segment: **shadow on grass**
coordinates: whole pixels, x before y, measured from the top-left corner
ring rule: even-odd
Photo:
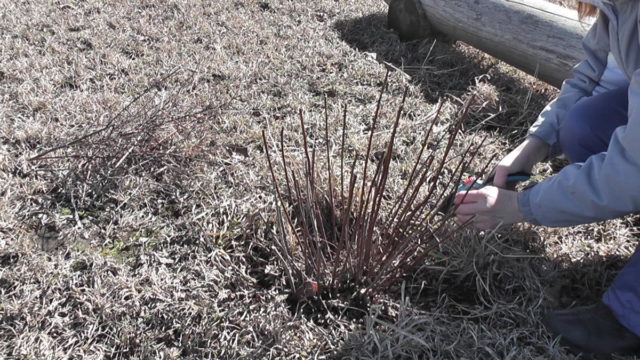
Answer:
[[[425,99],[432,104],[442,97],[451,97],[462,98],[473,92],[480,96],[481,102],[492,103],[491,98],[497,98],[497,103],[479,110],[471,116],[471,126],[477,125],[487,130],[496,130],[500,134],[514,140],[524,135],[529,126],[549,100],[554,90],[547,86],[538,86],[534,91],[519,72],[507,73],[495,58],[484,55],[478,51],[440,39],[431,38],[420,41],[401,42],[396,34],[387,28],[387,22],[385,13],[374,13],[358,18],[337,21],[334,25],[342,40],[353,48],[363,52],[375,53],[378,61],[388,63],[410,75],[412,83],[419,86]]]

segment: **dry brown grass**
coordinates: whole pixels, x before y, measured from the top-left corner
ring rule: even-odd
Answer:
[[[423,266],[378,299],[365,318],[338,304],[321,303],[328,311],[304,308],[292,309],[286,301],[284,277],[273,248],[276,211],[260,138],[263,128],[272,135],[283,126],[288,150],[300,151],[296,111],[304,109],[311,136],[321,136],[323,98],[328,97],[332,114],[329,127],[340,128],[339,108],[349,104],[349,147],[361,150],[366,143],[372,111],[386,68],[402,68],[409,76],[393,70],[382,118],[390,118],[407,85],[406,121],[398,128],[398,148],[388,186],[399,188],[437,101],[444,100],[442,132],[471,92],[483,100],[466,123],[458,149],[485,134],[493,139],[479,163],[515,144],[554,90],[467,46],[432,40],[402,44],[385,26],[384,3],[376,0],[295,2],[250,0],[213,2],[151,1],[20,2],[0,0],[0,330],[0,357],[9,359],[70,358],[476,358],[570,358],[543,330],[538,320],[545,309],[592,302],[632,251],[636,234],[627,219],[569,229],[517,228],[496,233],[468,234],[438,249]],[[52,153],[61,158],[29,162],[30,157],[104,127],[111,118],[151,84],[153,90],[131,106],[128,120],[114,137],[103,137],[98,148],[85,141]],[[131,134],[137,120],[155,119],[145,146],[167,139],[147,152]],[[207,108],[206,116],[176,127],[163,120]],[[165,99],[174,99],[171,111],[160,117],[141,117],[134,114],[156,108]],[[98,192],[83,190],[84,182],[73,174],[108,181]],[[180,72],[164,81],[156,82],[176,68]],[[541,177],[552,173],[552,168],[540,166]],[[386,122],[379,131],[386,132],[392,124]]]

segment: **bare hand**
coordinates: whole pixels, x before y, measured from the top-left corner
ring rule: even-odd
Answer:
[[[467,192],[465,191],[457,193],[454,200],[454,204],[459,206],[456,211],[456,222],[463,223],[470,221],[473,226],[483,230],[495,228],[496,226],[517,223],[523,220],[522,214],[519,210],[517,200],[517,192],[503,189],[493,186],[486,186],[484,188]]]

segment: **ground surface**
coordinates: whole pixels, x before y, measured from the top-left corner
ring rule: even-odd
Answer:
[[[548,336],[538,320],[547,309],[593,303],[635,247],[635,230],[627,219],[569,229],[518,227],[494,233],[467,233],[448,243],[435,256],[377,300],[364,317],[335,312],[310,317],[286,303],[287,292],[273,244],[274,203],[259,132],[265,128],[273,139],[281,126],[292,152],[299,148],[296,112],[302,108],[312,129],[320,125],[324,97],[330,103],[332,128],[339,128],[338,113],[342,105],[349,105],[349,134],[352,148],[364,147],[373,108],[386,70],[392,68],[383,117],[391,116],[406,85],[409,89],[406,119],[399,129],[400,152],[395,165],[404,165],[438,100],[444,101],[443,122],[452,117],[472,92],[480,99],[464,128],[461,144],[480,133],[493,140],[480,161],[514,146],[555,90],[465,46],[432,39],[403,44],[385,26],[385,2],[373,0],[335,1],[149,1],[19,2],[0,0],[0,358],[36,359],[49,358],[220,358],[428,358],[485,359],[572,358]],[[557,166],[541,165],[538,177],[551,175]],[[31,157],[59,145],[66,145],[34,162]],[[125,107],[149,86],[150,90],[140,99]]]

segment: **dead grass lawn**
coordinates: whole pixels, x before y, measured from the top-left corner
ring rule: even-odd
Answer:
[[[385,2],[373,0],[335,1],[147,1],[21,2],[0,0],[0,357],[10,359],[73,358],[218,358],[384,358],[489,359],[570,358],[546,333],[538,320],[546,309],[588,303],[596,299],[635,248],[635,230],[627,219],[569,229],[519,227],[494,233],[470,233],[447,244],[363,314],[328,302],[326,311],[290,308],[273,242],[275,209],[259,133],[265,128],[274,137],[283,126],[289,148],[300,149],[296,111],[305,110],[311,138],[319,135],[325,96],[333,108],[331,126],[338,130],[340,107],[349,105],[349,146],[355,150],[365,145],[374,104],[386,68],[401,68],[409,75],[393,70],[382,118],[390,119],[406,85],[409,89],[406,117],[398,133],[397,172],[390,177],[397,186],[438,99],[445,102],[441,132],[471,92],[481,99],[465,127],[461,145],[477,134],[492,137],[483,160],[513,147],[555,90],[467,46],[433,40],[402,44],[385,26]],[[36,154],[105,127],[98,135],[51,153],[48,160],[28,161]],[[115,124],[110,119],[150,86],[151,92],[129,106]],[[540,166],[540,178],[553,172],[552,167]],[[202,111],[182,122],[175,119],[186,113]],[[157,80],[177,69],[177,74],[164,81]],[[149,128],[146,118],[161,120]],[[170,111],[159,111],[171,99]],[[150,131],[142,137],[138,125]]]

